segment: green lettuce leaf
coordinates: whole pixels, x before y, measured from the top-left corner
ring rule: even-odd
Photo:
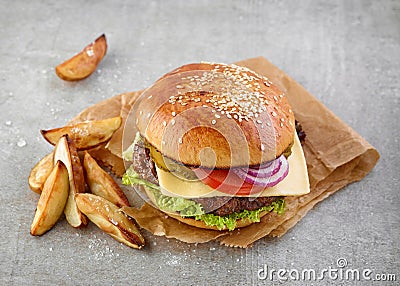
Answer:
[[[148,188],[153,193],[156,200],[157,206],[162,210],[170,212],[179,212],[182,217],[193,216],[204,214],[204,211],[201,205],[191,200],[186,199],[181,197],[171,197],[161,194],[159,186],[140,178],[139,174],[135,172],[131,165],[125,173],[122,178],[122,184],[131,186],[138,185],[142,185]]]
[[[190,200],[180,197],[171,197],[164,195],[158,190],[152,190],[153,193],[156,199],[157,206],[162,210],[170,212],[178,212],[183,217],[188,217],[201,215],[205,213],[201,204],[199,204],[194,201]]]
[[[207,214],[197,215],[194,219],[203,221],[207,226],[215,226],[219,229],[227,228],[231,231],[235,229],[237,220],[243,219],[252,222],[260,222],[260,213],[264,211],[274,211],[280,215],[284,213],[285,203],[285,199],[279,199],[268,206],[262,207],[256,210],[248,211],[250,210],[245,210],[241,212],[235,212],[231,214],[224,216],[219,216],[212,214]]]
[[[140,178],[139,174],[136,173],[131,166],[122,177],[122,183],[129,186],[142,185],[153,193],[156,200],[156,204],[161,210],[169,212],[178,212],[183,217],[193,217],[194,219],[203,221],[208,226],[215,226],[219,229],[223,229],[226,228],[231,231],[235,229],[237,220],[242,219],[252,222],[260,222],[260,213],[264,211],[274,211],[280,215],[284,213],[285,205],[285,199],[279,199],[269,205],[253,211],[245,210],[241,212],[237,212],[224,216],[220,216],[212,214],[206,214],[202,206],[194,201],[180,197],[172,197],[162,194],[159,186]]]
[[[134,171],[134,170],[131,165],[126,171],[122,178],[122,184],[130,186],[141,185],[142,185],[151,189],[159,190],[160,188],[159,186],[141,178],[139,174],[138,173]]]
[[[135,138],[133,142],[126,150],[122,152],[122,158],[126,161],[131,162],[133,159],[134,146],[139,143],[144,143],[144,139],[141,136],[139,132],[137,132]]]

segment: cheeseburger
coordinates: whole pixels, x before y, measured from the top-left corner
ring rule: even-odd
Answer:
[[[306,164],[301,144],[305,136],[295,118],[289,102],[281,90],[266,78],[246,68],[233,65],[210,63],[195,63],[182,66],[165,75],[143,93],[135,105],[135,121],[137,132],[134,142],[124,153],[124,159],[132,162],[123,178],[123,184],[140,185],[151,203],[169,216],[195,227],[218,230],[231,230],[259,222],[260,218],[271,212],[282,214],[285,209],[285,197],[302,195],[309,192],[309,185]]]

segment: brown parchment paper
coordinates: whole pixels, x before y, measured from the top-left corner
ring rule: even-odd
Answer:
[[[348,126],[294,80],[263,57],[259,57],[238,62],[236,64],[247,67],[267,77],[284,91],[291,104],[296,118],[302,125],[307,137],[303,148],[307,163],[311,190],[309,194],[298,197],[286,197],[286,212],[282,215],[270,213],[263,217],[260,222],[231,232],[224,232],[201,229],[186,225],[166,215],[146,203],[139,210],[135,208],[127,208],[123,211],[133,217],[141,227],[156,235],[163,235],[169,238],[175,238],[188,243],[200,243],[217,239],[221,244],[234,247],[247,247],[257,240],[265,236],[282,236],[312,209],[314,205],[348,184],[360,180],[370,172],[379,159],[379,153],[363,138]],[[101,146],[91,151],[93,156],[111,169],[116,175],[121,176],[125,170],[121,157],[123,128],[128,112],[141,91],[126,93],[113,97],[88,108],[81,112],[72,122],[107,118],[120,115],[123,119],[122,127],[116,132],[106,146]]]

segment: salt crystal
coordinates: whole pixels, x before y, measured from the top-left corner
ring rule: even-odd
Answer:
[[[19,147],[23,147],[26,146],[27,143],[26,142],[24,139],[20,138],[17,143],[18,148]]]
[[[10,126],[12,125],[12,121],[9,121],[9,120],[5,122],[5,125]]]
[[[94,52],[93,49],[88,49],[87,51],[86,49],[86,54],[90,57],[94,56]]]

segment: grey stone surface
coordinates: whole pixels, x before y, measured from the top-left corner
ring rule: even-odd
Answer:
[[[347,258],[348,268],[371,269],[374,273],[395,273],[400,280],[400,233],[399,134],[400,1],[120,1],[10,1],[0,0],[0,170],[0,285],[7,285],[158,285],[281,285],[280,281],[259,280],[256,273],[265,264],[274,269],[313,269],[335,268],[338,258]],[[39,238],[30,236],[29,230],[38,198],[27,186],[27,177],[32,166],[52,148],[41,138],[39,130],[63,125],[82,109],[112,95],[146,87],[164,73],[182,64],[199,60],[230,62],[260,55],[264,56],[291,75],[380,151],[382,157],[375,169],[363,181],[351,185],[319,204],[293,229],[280,239],[262,239],[248,249],[230,249],[214,243],[190,245],[162,237],[156,237],[144,232],[149,245],[141,251],[133,250],[120,244],[91,225],[84,229],[74,230],[62,219],[51,232]],[[108,36],[109,51],[96,73],[84,81],[73,83],[63,82],[54,73],[55,66],[82,48],[91,40],[103,32]],[[348,283],[355,285],[396,285],[392,282],[383,283],[361,281]],[[342,284],[341,279],[333,280],[326,277],[320,285]],[[289,281],[283,285],[319,284],[311,281]]]

